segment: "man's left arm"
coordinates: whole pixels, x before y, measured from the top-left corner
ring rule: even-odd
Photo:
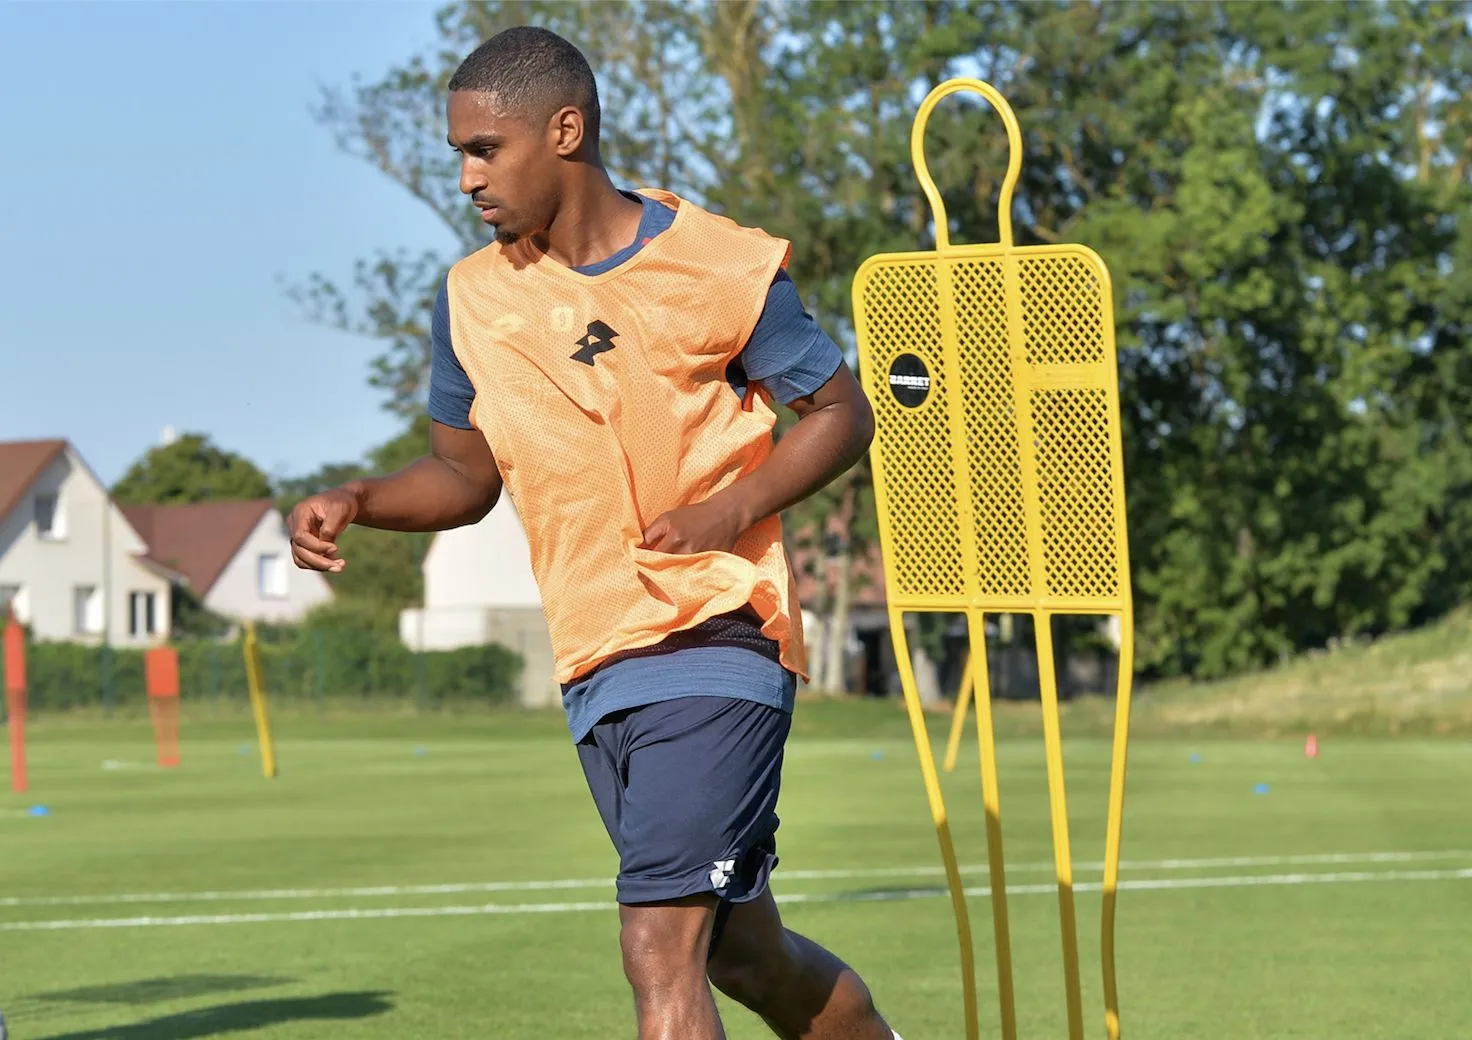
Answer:
[[[769,457],[758,468],[705,501],[668,511],[652,521],[643,541],[647,548],[674,553],[731,549],[740,535],[758,522],[811,496],[862,459],[872,440],[875,422],[869,401],[835,345],[803,309],[794,286],[784,275],[771,287],[767,307],[741,358],[749,378],[762,383],[797,414],[798,422],[778,441]]]

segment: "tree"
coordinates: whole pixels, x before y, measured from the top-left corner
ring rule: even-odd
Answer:
[[[913,108],[930,87],[955,73],[981,75],[1006,95],[1023,125],[1024,162],[1012,212],[1017,243],[1084,242],[1102,253],[1114,277],[1139,662],[1149,674],[1221,675],[1336,639],[1418,623],[1466,597],[1472,578],[1472,353],[1466,316],[1472,297],[1472,36],[1462,4],[1035,2],[669,3],[656,0],[585,5],[509,2],[447,6],[439,15],[442,48],[349,91],[329,94],[319,114],[342,144],[421,198],[466,251],[484,235],[457,199],[450,154],[439,149],[444,84],[458,56],[497,28],[539,22],[586,45],[604,94],[609,165],[624,184],[658,184],[794,241],[792,273],[814,314],[850,349],[852,272],[872,252],[929,247],[932,217],[909,162]],[[302,295],[323,317],[388,343],[373,370],[392,407],[407,415],[422,411],[430,294],[450,256],[380,256],[360,266],[352,295],[319,278]],[[945,202],[953,241],[993,241],[1006,141],[990,108],[957,96],[935,112],[925,150]],[[847,563],[872,538],[872,495],[866,463],[789,514],[794,541],[822,539],[832,517],[852,518],[820,610],[842,619]]]
[[[186,433],[170,443],[152,448],[128,470],[112,489],[113,496],[120,504],[177,504],[224,500],[242,500],[268,498],[273,494],[270,479],[253,463],[244,457],[216,446],[206,434]]]

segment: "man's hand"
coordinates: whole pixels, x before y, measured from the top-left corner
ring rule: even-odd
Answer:
[[[337,488],[311,496],[297,504],[291,512],[288,522],[294,560],[299,568],[340,573],[347,562],[338,556],[337,538],[359,513],[360,505],[357,496],[344,489]]]
[[[662,514],[652,521],[644,533],[643,548],[667,553],[688,554],[706,551],[732,551],[737,540],[747,527],[740,510],[723,495],[719,494],[703,502],[674,509]]]
[[[714,550],[731,552],[738,538],[757,523],[808,497],[858,462],[870,445],[874,429],[873,410],[851,370],[841,361],[828,381],[815,393],[790,403],[799,418],[760,466],[701,503],[676,508],[657,517],[644,532],[644,548],[671,553],[691,553]]]

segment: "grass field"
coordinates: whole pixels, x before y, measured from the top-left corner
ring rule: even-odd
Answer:
[[[248,717],[185,724],[180,770],[156,769],[146,721],[39,720],[31,729],[31,793],[0,795],[0,1000],[15,1040],[176,1040],[245,1034],[267,1040],[322,1038],[604,1038],[633,1035],[630,1001],[619,964],[611,882],[616,862],[587,795],[559,715],[510,713],[445,718],[295,713],[278,718],[279,779],[261,778]],[[1472,1036],[1467,937],[1472,918],[1472,746],[1454,740],[1325,738],[1318,759],[1306,759],[1299,736],[1267,740],[1144,737],[1132,745],[1119,932],[1119,964],[1125,1037],[1436,1040]],[[956,940],[908,725],[893,703],[802,702],[787,765],[777,887],[790,925],[832,946],[859,969],[906,1040],[962,1036]],[[1015,734],[1000,749],[1021,1034],[1029,1039],[1067,1035],[1041,743]],[[1080,881],[1099,879],[1109,747],[1091,728],[1066,734],[1070,818]],[[945,783],[971,884],[986,885],[974,738]],[[1089,1036],[1104,1036],[1097,952],[1098,894],[1078,894]],[[997,1036],[988,900],[972,899],[986,1036]],[[741,1009],[722,1004],[733,1039],[767,1035]],[[935,748],[943,747],[946,719],[935,718]]]

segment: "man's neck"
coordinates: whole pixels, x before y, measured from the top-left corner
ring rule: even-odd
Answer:
[[[642,218],[643,206],[619,193],[603,168],[589,168],[584,181],[564,196],[558,214],[546,231],[533,237],[534,243],[551,259],[566,266],[576,268],[598,263],[630,245],[637,233]]]

